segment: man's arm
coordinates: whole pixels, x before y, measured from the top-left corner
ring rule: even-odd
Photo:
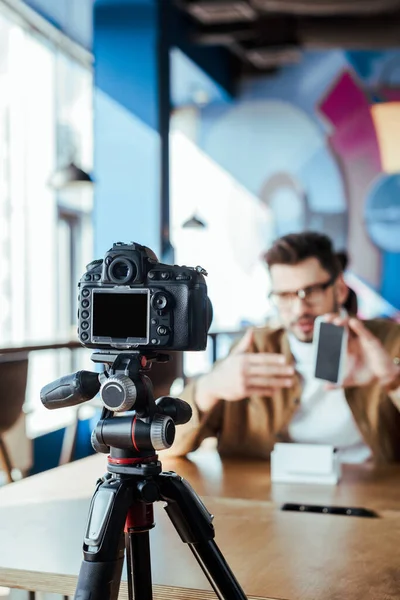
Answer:
[[[207,413],[214,408],[214,407],[218,402],[219,399],[213,389],[212,382],[211,374],[201,376],[198,380],[195,387],[194,400],[196,406],[198,410],[202,413]]]
[[[222,424],[222,417],[223,411],[222,402],[215,402],[207,411],[203,411],[198,408],[196,400],[199,377],[189,383],[180,395],[180,398],[188,403],[192,409],[192,416],[189,422],[183,425],[177,425],[176,431],[175,441],[170,449],[163,451],[162,456],[183,456],[192,451],[197,449],[204,439],[217,436],[219,430]]]
[[[220,432],[223,425],[224,403],[229,402],[236,402],[255,395],[270,396],[275,388],[292,387],[294,379],[294,367],[286,364],[286,360],[283,355],[263,352],[258,352],[255,344],[253,331],[249,330],[234,348],[227,358],[217,363],[211,372],[198,378],[195,382],[186,387],[181,397],[192,406],[193,416],[187,425],[177,427],[176,441],[167,454],[174,455],[183,455],[197,448],[206,437],[214,437]]]

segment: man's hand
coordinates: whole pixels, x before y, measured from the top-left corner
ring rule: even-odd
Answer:
[[[201,411],[208,411],[220,399],[231,401],[237,401],[247,397],[252,394],[268,396],[277,388],[292,387],[294,380],[294,367],[287,364],[286,359],[282,354],[262,353],[256,353],[250,352],[253,345],[253,331],[249,329],[227,358],[217,365],[209,374],[202,377],[197,381],[196,396],[196,404]]]
[[[390,385],[399,375],[399,368],[394,362],[379,340],[365,327],[361,321],[355,318],[344,318],[328,315],[326,320],[336,325],[347,327],[349,333],[347,355],[346,375],[342,385],[344,387],[357,386],[365,386],[377,379],[382,386]]]

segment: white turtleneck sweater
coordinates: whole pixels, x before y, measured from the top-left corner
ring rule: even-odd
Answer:
[[[326,382],[313,376],[313,363],[314,351],[313,344],[301,342],[294,336],[289,334],[290,347],[296,362],[296,369],[303,379],[303,386],[300,406],[289,426],[289,434],[292,441],[300,443],[328,444],[337,448],[342,463],[362,463],[371,456],[371,449],[366,445],[356,424],[342,388],[331,390],[324,389]]]

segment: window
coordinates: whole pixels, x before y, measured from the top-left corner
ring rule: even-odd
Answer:
[[[47,40],[0,12],[0,346],[37,344],[68,340],[75,336],[77,283],[87,263],[92,260],[92,190],[75,190],[57,193],[48,186],[49,178],[55,169],[67,163],[72,157],[83,168],[91,172],[93,148],[92,121],[92,73]],[[71,363],[70,351],[37,352],[30,355],[27,399],[29,408],[28,429],[34,435],[39,429],[52,427],[68,414],[57,415],[42,408],[39,395],[42,385],[70,371]],[[81,369],[88,360],[87,352],[79,349]]]

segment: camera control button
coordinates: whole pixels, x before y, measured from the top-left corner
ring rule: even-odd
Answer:
[[[150,271],[148,274],[148,278],[151,279],[155,279],[156,275],[156,272],[154,271]]]
[[[83,332],[81,335],[81,339],[84,341],[88,340],[89,336],[88,333]]]
[[[94,273],[93,278],[95,281],[99,281],[101,277],[100,274],[95,274]]]
[[[160,325],[157,329],[157,334],[163,336],[168,334],[169,330],[167,327]]]
[[[87,297],[91,294],[90,293],[89,289],[85,288],[82,291],[82,295],[83,297]]]
[[[165,271],[166,272],[161,272],[161,279],[165,280],[169,279],[170,275],[169,272]]]
[[[151,341],[152,346],[153,345],[156,345],[160,342],[156,339],[154,337]]]
[[[86,281],[90,281],[91,279],[91,275],[89,274],[85,274],[84,276],[84,280]]]
[[[88,308],[90,303],[89,304],[89,300],[86,299],[81,302],[83,303],[81,303],[83,308]]]
[[[86,321],[82,321],[81,326],[81,327],[83,330],[87,330],[89,327],[89,323]]]
[[[152,325],[156,325],[158,324],[158,320],[154,318],[151,319],[151,323]]]
[[[83,319],[87,319],[89,316],[89,312],[87,310],[83,310],[82,313],[82,317]],[[78,319],[79,317],[79,310],[78,312]]]
[[[157,293],[153,296],[152,301],[152,305],[155,310],[162,310],[167,306],[168,302],[166,297],[161,293]]]

